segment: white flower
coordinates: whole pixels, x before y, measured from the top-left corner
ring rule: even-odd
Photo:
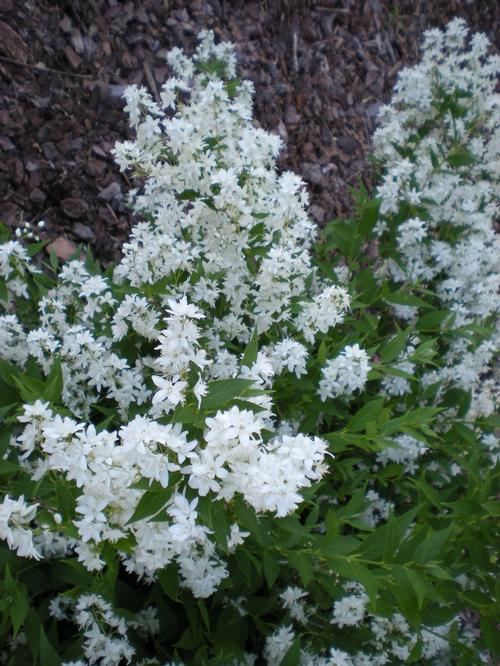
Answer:
[[[21,496],[17,499],[11,499],[7,494],[0,505],[0,539],[7,541],[8,547],[16,551],[20,557],[28,557],[36,559],[40,559],[41,555],[35,547],[33,541],[33,534],[29,526],[34,519],[36,515],[38,504],[29,505],[24,501],[24,496]]]
[[[358,344],[351,346],[346,346],[336,358],[328,361],[322,371],[322,378],[319,385],[319,393],[322,400],[339,396],[348,396],[364,388],[370,368],[369,360],[365,351],[361,349]]]
[[[152,379],[154,383],[160,390],[155,393],[153,397],[153,404],[156,404],[160,402],[168,401],[173,407],[184,401],[184,392],[187,386],[187,382],[178,379],[170,380],[153,374]]]
[[[341,629],[345,626],[357,626],[363,621],[368,601],[367,595],[363,592],[358,590],[356,594],[349,595],[344,597],[339,600],[335,601],[333,609],[332,623],[338,625]]]
[[[232,523],[230,529],[230,535],[228,539],[227,545],[229,552],[234,552],[236,549],[236,547],[244,543],[245,538],[250,535],[250,532],[242,531],[237,523]]]

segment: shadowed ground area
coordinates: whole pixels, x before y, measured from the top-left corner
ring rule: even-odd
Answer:
[[[155,96],[169,72],[164,55],[175,45],[192,51],[199,30],[211,28],[219,39],[235,42],[242,76],[251,79],[256,85],[255,113],[258,124],[281,135],[287,145],[280,158],[280,168],[296,170],[307,181],[311,195],[311,215],[319,222],[350,213],[349,186],[360,177],[370,185],[369,146],[379,105],[388,100],[399,68],[416,60],[423,30],[431,26],[442,26],[455,15],[465,18],[473,30],[485,32],[493,43],[500,33],[500,3],[495,0],[432,0],[391,2],[384,0],[263,0],[259,2],[240,0],[128,0],[0,0],[0,220],[12,227],[45,219],[45,237],[55,241],[54,249],[63,259],[71,254],[79,242],[89,242],[103,261],[115,260],[132,224],[125,197],[130,184],[114,165],[110,153],[114,142],[129,136],[121,95],[126,84],[135,83],[148,86]]]

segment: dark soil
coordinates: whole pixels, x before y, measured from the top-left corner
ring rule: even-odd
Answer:
[[[12,227],[45,219],[45,237],[58,240],[54,248],[63,257],[74,250],[73,243],[90,242],[101,260],[116,259],[133,221],[124,201],[130,182],[118,172],[110,154],[114,142],[129,136],[121,95],[126,83],[146,84],[155,94],[169,73],[164,54],[175,45],[192,51],[199,30],[211,27],[219,39],[235,42],[243,75],[256,84],[255,117],[264,128],[280,133],[287,146],[280,159],[280,166],[300,173],[310,187],[312,215],[319,223],[349,213],[351,203],[349,188],[360,177],[370,186],[369,145],[379,105],[389,99],[398,69],[416,60],[423,30],[430,26],[442,26],[455,15],[464,17],[475,31],[485,32],[493,42],[500,34],[500,2],[496,0],[335,0],[232,0],[135,0],[0,0],[0,220]]]

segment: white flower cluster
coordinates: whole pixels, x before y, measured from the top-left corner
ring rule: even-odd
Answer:
[[[349,666],[370,666],[374,664],[378,666],[389,663],[406,663],[414,646],[420,640],[423,659],[429,659],[438,658],[444,661],[438,663],[446,663],[449,647],[448,636],[452,623],[430,629],[422,628],[417,635],[412,631],[408,622],[401,614],[396,613],[389,617],[375,615],[367,611],[368,598],[361,584],[354,582],[344,584],[344,590],[349,593],[334,603],[332,622],[341,628],[367,625],[371,633],[371,641],[366,641],[370,653],[360,652],[350,655],[344,652],[340,663]]]
[[[62,411],[51,409],[45,399],[26,405],[19,419],[24,429],[15,443],[25,471],[38,481],[50,472],[76,489],[76,516],[69,530],[55,511],[52,524],[34,537],[44,558],[74,552],[90,571],[104,567],[101,550],[106,543],[124,543],[122,557],[127,569],[149,579],[171,561],[177,561],[183,582],[197,597],[208,597],[228,573],[199,511],[200,497],[228,502],[238,494],[258,512],[270,511],[281,517],[296,509],[301,500],[300,491],[324,476],[326,445],[319,437],[308,437],[275,418],[269,392],[276,377],[286,372],[304,376],[315,337],[342,323],[351,306],[347,289],[321,280],[314,270],[310,252],[315,228],[306,213],[307,196],[299,178],[291,173],[277,174],[276,164],[281,139],[252,125],[252,84],[234,78],[235,60],[231,45],[215,45],[212,33],[205,33],[193,59],[174,49],[168,59],[176,75],[162,87],[160,105],[142,87],[126,89],[127,109],[137,139],[118,145],[115,154],[122,169],[132,167],[143,183],[131,196],[133,207],[143,220],[134,229],[112,277],[100,274],[91,261],[71,260],[64,265],[53,288],[43,289],[33,320],[27,324],[10,312],[13,299],[28,296],[25,277],[32,269],[26,249],[16,241],[0,246],[0,274],[13,291],[4,304],[8,309],[0,323],[0,357],[24,369],[36,364],[54,387],[62,381]],[[222,378],[247,386],[244,405],[205,412],[211,385]],[[339,378],[344,391],[361,389],[368,366],[361,350],[351,347],[357,363],[356,379]],[[155,512],[137,519],[149,491],[164,499]],[[229,551],[241,544],[247,533],[233,523],[226,538]],[[190,415],[184,428],[173,416],[181,410]],[[256,353],[242,355],[255,336]]]
[[[11,549],[17,551],[19,556],[40,559],[41,557],[33,542],[33,536],[31,525],[36,516],[38,504],[28,505],[22,496],[17,499],[13,499],[6,495],[0,505],[0,539],[5,540]]]
[[[110,604],[97,594],[81,595],[76,602],[68,597],[57,597],[52,600],[49,607],[51,615],[58,620],[70,620],[77,625],[83,638],[82,651],[87,661],[81,661],[75,663],[104,666],[117,666],[125,662],[130,664],[136,650],[129,643],[127,632],[127,624],[124,618],[117,616]],[[75,662],[65,662],[64,666],[74,666]],[[140,622],[139,627],[145,624]]]
[[[268,666],[281,663],[287,652],[291,646],[295,638],[295,633],[291,625],[287,625],[278,628],[274,633],[267,637],[263,652],[263,656]]]
[[[281,330],[289,329],[292,309],[300,299],[304,305],[294,324],[311,343],[317,331],[324,332],[342,321],[351,302],[345,288],[318,284],[311,298],[307,282],[314,276],[309,253],[315,229],[305,212],[307,197],[300,179],[292,173],[277,174],[275,164],[281,143],[279,137],[252,126],[252,83],[235,80],[225,83],[216,67],[212,72],[210,62],[222,63],[225,79],[234,77],[234,55],[228,45],[215,45],[212,33],[201,34],[201,43],[192,59],[188,59],[177,50],[168,58],[176,76],[162,87],[161,104],[156,103],[144,88],[127,88],[127,108],[137,139],[117,145],[114,153],[122,169],[131,168],[144,179],[144,187],[132,193],[132,207],[147,220],[137,225],[124,249],[124,256],[115,272],[115,277],[138,288],[175,278],[172,296],[220,310],[222,315],[214,318],[207,334],[214,349],[225,360],[224,340],[235,338],[245,343],[255,328],[262,333],[279,324]]]
[[[418,471],[419,459],[427,450],[427,447],[420,441],[409,435],[402,434],[395,437],[392,444],[387,446],[377,453],[377,462],[383,466],[392,463],[403,464],[406,474],[414,474]]]
[[[300,623],[305,624],[307,621],[307,611],[303,599],[308,595],[307,591],[296,586],[288,586],[280,595],[281,603],[282,607],[290,613],[290,617]]]
[[[344,587],[349,594],[335,602],[332,622],[342,628],[347,626],[347,631],[356,627],[364,627],[363,650],[351,653],[336,647],[331,647],[326,655],[315,654],[307,648],[300,651],[299,666],[384,666],[388,664],[407,663],[413,649],[419,641],[422,658],[437,664],[449,663],[449,645],[448,636],[453,623],[431,628],[424,628],[418,633],[414,633],[406,619],[398,612],[389,617],[376,616],[366,611],[367,598],[361,585],[350,581]],[[266,640],[263,656],[268,666],[273,666],[280,663],[294,642],[296,635],[291,625],[281,625]]]
[[[348,626],[356,626],[362,623],[365,617],[366,607],[368,603],[368,597],[364,591],[363,587],[359,584],[351,583],[346,588],[354,593],[346,596],[334,602],[332,618],[331,622],[341,628]]]
[[[389,517],[390,511],[395,508],[393,502],[387,500],[382,497],[374,490],[368,490],[366,493],[365,498],[368,503],[367,507],[361,516],[361,518],[369,527],[374,528],[380,523],[386,521]]]
[[[337,357],[328,361],[322,370],[322,377],[319,384],[319,393],[322,401],[341,396],[350,396],[357,391],[361,391],[365,386],[370,368],[370,363],[366,351],[360,348],[358,344],[350,346],[346,346]]]
[[[381,124],[374,136],[375,150],[385,169],[384,180],[377,193],[381,201],[381,212],[385,219],[379,226],[379,233],[396,233],[399,260],[388,259],[380,272],[407,286],[431,287],[437,295],[442,309],[451,313],[443,326],[460,329],[447,350],[443,369],[431,372],[426,380],[428,384],[440,381],[460,387],[473,393],[472,415],[490,415],[494,410],[497,387],[492,379],[483,380],[491,364],[500,339],[498,329],[483,341],[468,327],[475,324],[495,325],[500,308],[499,281],[500,241],[493,228],[493,221],[498,218],[500,187],[500,96],[496,91],[497,75],[500,70],[500,57],[487,55],[490,44],[483,34],[469,35],[464,20],[454,19],[444,30],[434,29],[425,33],[422,58],[419,64],[401,71],[391,104],[381,109]]]
[[[0,275],[5,293],[0,292],[0,304],[7,308],[10,308],[13,298],[17,297],[28,298],[28,291],[26,282],[26,278],[29,273],[34,273],[38,272],[35,266],[32,265],[27,251],[24,245],[18,241],[11,240],[0,244]]]
[[[225,412],[218,412],[215,417],[206,419],[205,447],[191,455],[191,464],[188,468],[190,486],[198,490],[199,495],[205,495],[211,489],[217,496],[229,501],[237,491],[258,511],[274,511],[280,517],[292,512],[301,500],[297,490],[320,478],[327,469],[322,465],[326,452],[326,443],[318,437],[311,438],[300,434],[295,436],[281,435],[267,441],[264,446],[261,433],[266,424],[259,417],[250,411],[235,406]]]
[[[107,278],[92,275],[80,261],[71,261],[63,267],[58,277],[58,284],[39,300],[38,307],[39,325],[26,332],[13,314],[0,317],[2,325],[0,357],[23,365],[30,359],[34,359],[45,374],[49,374],[56,357],[60,360],[64,383],[62,400],[78,416],[88,416],[92,405],[102,393],[116,402],[121,413],[125,415],[131,404],[142,404],[150,393],[145,384],[143,369],[143,359],[139,357],[132,366],[112,349],[113,337],[108,335],[112,327],[116,331],[123,319],[128,302],[113,316],[114,299]]]
[[[189,440],[179,425],[162,425],[148,417],[138,416],[118,431],[96,431],[95,427],[53,414],[47,405],[38,401],[26,406],[20,420],[26,427],[17,441],[26,465],[35,480],[52,470],[61,473],[81,490],[76,507],[78,518],[74,523],[80,536],[74,550],[88,569],[100,569],[104,564],[99,555],[99,548],[103,543],[132,538],[133,549],[123,556],[127,569],[149,577],[176,558],[186,583],[197,597],[209,596],[228,572],[215,553],[215,546],[208,537],[210,531],[198,520],[197,499],[188,500],[185,494],[188,487],[196,490],[200,497],[210,492],[227,501],[239,492],[258,511],[273,511],[282,516],[294,510],[301,500],[298,491],[323,475],[326,444],[317,437],[279,435],[263,444],[261,431],[270,425],[250,411],[234,407],[207,419],[203,442]],[[144,490],[134,487],[140,480],[158,484],[158,490],[172,488],[153,514],[165,513],[160,522],[153,516],[143,519],[133,520]],[[244,535],[236,526],[231,529],[229,546],[234,547],[243,541]],[[20,514],[17,523],[33,518],[34,512]],[[6,536],[11,544],[19,546],[15,534]],[[172,482],[173,472],[181,477]],[[23,529],[22,533],[30,536],[32,532]]]

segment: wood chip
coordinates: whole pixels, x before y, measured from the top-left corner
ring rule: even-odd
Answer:
[[[27,45],[17,32],[14,31],[9,25],[2,21],[0,21],[0,51],[11,58],[24,64],[27,63],[29,50]]]
[[[88,203],[81,198],[75,197],[71,197],[65,199],[61,201],[61,207],[63,211],[66,216],[72,219],[79,219],[85,216],[89,209]]]
[[[73,69],[78,69],[81,63],[82,63],[82,59],[78,55],[71,46],[68,45],[63,48],[63,52],[68,62]]]

